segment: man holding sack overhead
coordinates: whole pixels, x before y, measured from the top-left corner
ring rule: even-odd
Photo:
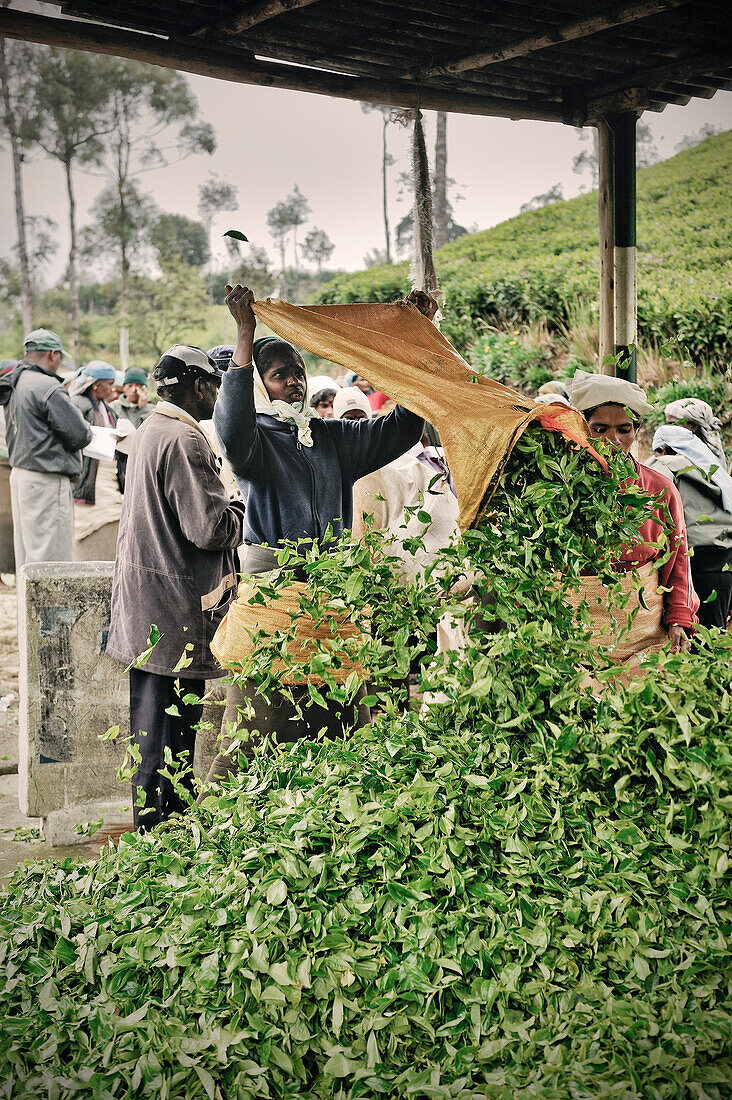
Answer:
[[[223,676],[208,647],[236,589],[236,549],[242,541],[244,505],[230,500],[219,477],[219,463],[199,422],[212,418],[222,374],[214,361],[200,348],[176,345],[164,354],[153,373],[161,400],[134,436],[129,455],[113,585],[108,654],[122,662],[142,666],[130,668],[130,718],[132,741],[139,747],[140,763],[133,784],[135,828],[147,830],[186,806],[169,780],[160,775],[168,748],[175,763],[188,770],[180,779],[190,791],[196,725],[201,718],[205,679]],[[145,662],[137,660],[147,650]]]

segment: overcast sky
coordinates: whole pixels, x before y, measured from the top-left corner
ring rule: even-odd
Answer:
[[[252,243],[266,248],[274,260],[274,250],[266,225],[266,212],[297,183],[313,209],[309,223],[326,231],[336,246],[330,265],[348,269],[361,268],[367,251],[385,245],[381,207],[381,116],[377,113],[365,114],[357,103],[315,95],[242,85],[196,76],[188,78],[200,105],[201,117],[215,126],[219,144],[214,156],[195,156],[173,167],[144,174],[141,182],[162,209],[197,218],[197,189],[211,171],[238,187],[240,207],[237,213],[221,215],[215,227],[215,239],[228,228],[242,229]],[[521,204],[559,182],[568,198],[589,182],[572,172],[572,159],[583,146],[572,126],[451,114],[448,120],[448,172],[465,198],[454,206],[458,223],[483,230],[518,213]],[[692,100],[687,107],[668,107],[662,114],[645,114],[662,157],[671,156],[679,139],[709,123],[724,129],[732,128],[732,92],[720,92],[711,100]],[[52,282],[61,274],[68,245],[66,200],[62,169],[57,163],[33,157],[24,172],[27,214],[47,214],[59,224],[60,250],[48,274]],[[0,255],[7,255],[16,238],[12,202],[12,175],[8,149],[0,149]],[[407,205],[396,201],[396,175],[408,166],[408,133],[390,125],[390,150],[399,160],[390,171],[391,189],[390,211],[393,225],[407,212]],[[79,224],[84,225],[91,203],[105,181],[78,172]],[[434,141],[434,114],[426,113],[429,146]]]

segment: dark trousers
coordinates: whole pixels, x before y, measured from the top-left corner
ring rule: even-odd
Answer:
[[[706,627],[726,628],[732,602],[732,550],[720,549],[713,547],[695,547],[691,563],[691,569],[694,586],[701,602],[698,612],[699,622]],[[709,603],[703,602],[715,591],[716,599]],[[725,565],[730,567],[724,572]]]
[[[168,778],[159,775],[160,769],[184,769],[178,779],[188,791],[193,792],[192,767],[196,733],[194,727],[200,722],[203,708],[201,704],[185,704],[182,697],[191,692],[201,698],[205,690],[205,680],[184,680],[179,683],[175,678],[132,668],[130,672],[130,724],[132,741],[140,750],[141,760],[132,782],[134,823],[135,829],[146,832],[173,814],[183,812],[186,804]],[[165,748],[171,751],[173,766],[166,765]],[[177,714],[165,713],[170,710],[177,710]]]
[[[295,705],[280,692],[274,691],[269,702],[256,691],[256,682],[247,679],[243,689],[230,683],[227,687],[226,707],[222,723],[222,735],[219,753],[211,765],[206,782],[216,786],[239,770],[239,753],[249,761],[253,757],[255,745],[267,734],[279,744],[290,743],[305,739],[316,740],[321,731],[330,739],[341,737],[347,729],[359,728],[370,722],[370,710],[359,700],[367,694],[362,687],[354,704],[346,705],[329,700],[326,709],[313,702],[306,686],[296,686],[292,689]],[[242,716],[240,710],[250,703],[254,713],[250,718]],[[228,751],[234,740],[241,740],[241,746],[233,755]],[[205,791],[199,800],[205,797]]]

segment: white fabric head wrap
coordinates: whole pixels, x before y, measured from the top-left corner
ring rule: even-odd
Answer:
[[[674,425],[663,425],[656,430],[652,444],[653,450],[668,447],[689,460],[690,465],[696,466],[704,473],[721,489],[724,510],[732,513],[732,478],[719,464],[719,459],[706,444],[685,427]]]
[[[720,420],[716,417],[711,406],[706,402],[697,398],[684,398],[671,402],[665,406],[664,412],[677,420],[683,420],[687,419],[695,423],[703,426],[715,432],[719,431],[721,424]]]
[[[571,404],[578,410],[583,412],[607,404],[618,404],[629,409],[638,416],[651,412],[653,407],[647,400],[646,395],[642,388],[636,384],[620,378],[577,370],[571,384],[570,392]]]
[[[255,409],[257,413],[271,416],[283,422],[294,424],[297,428],[298,443],[306,447],[312,447],[314,442],[309,422],[312,419],[319,419],[318,414],[309,407],[309,393],[307,375],[305,381],[305,394],[303,400],[292,404],[278,400],[272,402],[255,361],[253,370],[254,374],[254,391]]]
[[[721,437],[719,433],[721,422],[707,402],[697,398],[682,398],[666,405],[664,413],[675,421],[687,422],[687,426],[693,423],[695,431],[721,461],[721,465],[727,468],[727,461]]]

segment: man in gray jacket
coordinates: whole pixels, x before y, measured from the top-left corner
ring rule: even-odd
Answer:
[[[180,779],[192,791],[191,766],[195,744],[195,727],[201,717],[205,679],[223,676],[209,649],[210,642],[236,591],[237,573],[236,549],[242,541],[243,503],[230,501],[219,475],[219,463],[199,422],[211,418],[222,375],[215,363],[199,348],[177,345],[164,354],[154,372],[160,398],[154,412],[136,431],[130,448],[116,556],[107,654],[129,665],[153,645],[144,664],[130,669],[130,716],[132,737],[141,754],[133,786],[135,827],[147,830],[186,806],[169,779],[160,775],[168,748],[175,763],[188,770]]]
[[[59,335],[39,328],[25,338],[25,357],[14,369],[0,379],[0,403],[5,409],[7,443],[11,468],[10,482],[16,570],[27,563],[74,560],[75,552],[72,482],[80,474],[82,467],[81,451],[92,439],[92,430],[72,403],[57,374],[64,352]]]

